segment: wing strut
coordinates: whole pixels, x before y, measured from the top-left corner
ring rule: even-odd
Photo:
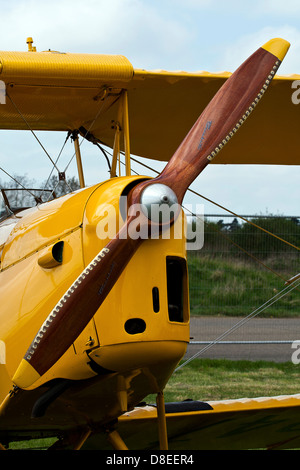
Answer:
[[[164,395],[163,391],[158,392],[156,397],[157,411],[157,416],[158,430],[159,438],[160,450],[168,450],[168,441],[166,420],[165,407]],[[108,443],[110,443],[115,450],[128,450],[128,449],[117,430],[115,428],[106,430]]]
[[[165,411],[165,406],[163,390],[157,393],[156,401],[157,405],[157,410],[158,428],[159,434],[160,450],[168,450],[168,444],[167,429]]]
[[[128,450],[127,446],[126,445],[119,434],[116,430],[112,430],[114,431],[108,431],[108,434],[107,438],[109,442],[115,450]]]
[[[78,132],[76,133],[74,132],[72,136],[74,143],[78,172],[80,187],[83,188],[85,187],[84,173],[83,172],[82,161],[81,157],[80,146],[78,136]]]
[[[128,101],[128,95],[127,90],[122,90],[119,100],[119,106],[118,110],[117,121],[113,121],[113,126],[115,130],[115,134],[113,152],[113,156],[111,172],[111,177],[115,177],[116,173],[117,161],[119,161],[119,176],[121,176],[120,171],[120,134],[123,130],[124,144],[125,154],[125,158],[126,176],[130,176],[131,172],[130,165],[130,141],[129,124]]]

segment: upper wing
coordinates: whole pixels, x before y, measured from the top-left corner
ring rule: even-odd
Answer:
[[[132,154],[163,161],[168,161],[202,111],[231,73],[226,72],[213,74],[206,72],[193,73],[157,71],[153,72],[137,69],[123,56],[84,54],[67,54],[50,51],[46,52],[0,52],[0,80],[6,84],[6,103],[0,105],[0,129],[21,129],[71,131],[78,129],[90,132],[105,145],[113,148],[114,136],[114,122],[118,120],[119,98],[122,90],[128,90],[130,138],[130,146]],[[272,82],[266,95],[257,108],[255,115],[247,119],[247,126],[242,126],[234,140],[211,163],[256,164],[300,164],[300,152],[297,140],[299,108],[292,101],[292,94],[296,91],[291,87],[294,81],[300,79],[298,75],[284,77],[275,77]]]
[[[245,399],[214,402],[208,402],[212,409],[200,411],[175,412],[167,413],[167,427],[170,450],[203,450],[272,449],[294,449],[300,447],[300,427],[299,423],[300,409],[300,394],[292,396],[282,396],[270,398]],[[129,449],[146,449],[157,448],[157,424],[156,419],[157,413],[154,407],[147,406],[139,408],[122,416],[119,420],[119,432]]]

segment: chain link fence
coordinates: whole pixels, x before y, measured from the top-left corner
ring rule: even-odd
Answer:
[[[291,344],[300,338],[300,288],[295,288],[266,308],[261,310],[255,318],[238,328],[234,327],[244,318],[250,316],[270,299],[276,299],[286,286],[286,282],[300,272],[299,246],[300,234],[300,217],[288,216],[273,216],[267,215],[243,216],[244,221],[228,215],[206,215],[204,223],[204,246],[200,251],[188,251],[191,322],[191,344],[206,349],[209,342],[217,342],[205,355],[211,357],[225,344],[221,357],[242,358],[252,359],[270,359],[277,348],[279,361],[291,356]],[[261,344],[265,345],[265,351],[262,356],[256,357]],[[285,345],[286,354],[282,354],[282,349],[277,345]]]

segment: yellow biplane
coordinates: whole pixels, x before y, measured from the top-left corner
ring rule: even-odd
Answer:
[[[300,395],[215,402],[196,401],[165,404],[163,390],[178,363],[184,356],[189,340],[189,302],[185,236],[176,236],[177,231],[184,234],[185,220],[181,205],[185,193],[192,182],[208,164],[299,164],[296,108],[291,101],[291,84],[297,77],[277,77],[276,72],[289,47],[285,40],[273,39],[257,50],[232,74],[150,72],[136,68],[123,56],[72,54],[54,51],[36,52],[29,37],[27,52],[0,52],[0,80],[5,89],[0,106],[0,129],[62,131],[73,136],[81,188],[64,196],[17,210],[10,205],[4,190],[0,229],[1,263],[0,358],[0,443],[4,450],[12,441],[43,437],[58,437],[51,449],[86,449],[91,443],[98,449],[209,449],[284,448],[299,446]],[[90,187],[86,187],[79,143],[79,137],[112,148],[110,179]],[[131,154],[167,162],[163,171],[155,178],[131,175]],[[157,394],[157,405],[142,405],[143,399],[150,394]],[[119,176],[118,167],[122,151],[125,155],[125,176]]]

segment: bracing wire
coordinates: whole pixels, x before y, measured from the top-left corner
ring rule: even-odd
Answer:
[[[295,280],[295,281],[291,283],[284,288],[279,292],[263,304],[248,315],[239,321],[233,326],[227,330],[196,353],[179,366],[173,371],[176,372],[193,360],[198,357],[213,346],[217,344],[231,333],[239,328],[258,315],[286,295],[291,291],[296,288],[300,285],[300,281]]]
[[[263,231],[269,235],[294,248],[297,250],[300,250],[300,248],[281,238],[275,234],[272,233],[260,226],[242,216],[235,213],[229,209],[215,202],[204,196],[189,188],[189,192],[190,192],[202,198],[215,205],[236,217],[237,217],[255,227]]]
[[[99,143],[95,143],[96,146],[100,149],[104,156],[107,162],[108,168],[109,168],[109,172],[111,171],[111,167],[110,162],[108,158],[107,153],[102,147]]]
[[[227,240],[241,251],[245,253],[248,256],[263,266],[263,267],[271,272],[286,282],[286,278],[276,271],[264,263],[258,258],[254,255],[246,250],[235,242],[229,237],[221,231],[216,229],[214,229],[217,233]],[[192,215],[198,219],[201,220],[201,219],[198,215],[193,213],[187,208],[183,206],[182,207]]]
[[[37,198],[35,194],[33,193],[21,183],[17,180],[16,179],[16,178],[11,175],[5,170],[1,167],[0,166],[0,170],[6,174],[9,177],[16,183],[20,186],[22,187],[22,189],[29,193],[36,201],[37,199]]]
[[[104,99],[101,103],[101,105],[89,127],[86,131],[81,140],[79,143],[79,148],[91,130],[94,124],[101,112],[103,108],[105,100]],[[74,158],[76,154],[76,152],[74,151],[68,163],[65,168],[65,172],[66,172]]]
[[[52,169],[46,181],[43,190],[41,191],[41,195],[46,190],[48,183],[51,177],[54,170],[54,168],[56,168],[57,163],[60,158],[65,146],[70,136],[70,132],[68,132],[65,140],[59,153],[55,162],[55,165],[53,165]],[[54,193],[57,186],[52,190],[50,197],[51,197],[53,193]]]
[[[30,125],[14,101],[8,93],[7,96],[18,113],[26,125],[27,127],[43,150],[46,155],[49,159],[53,166],[57,171],[59,173],[60,173],[59,169],[57,166],[58,158],[56,162],[54,162],[50,155],[41,142],[36,134],[30,126]],[[65,181],[70,190],[71,192],[72,190],[72,189],[69,185],[66,179]]]
[[[36,134],[31,128],[28,122],[15,103],[8,93],[7,96],[25,123],[29,130],[37,141],[49,159],[58,172],[59,172],[59,170],[56,165],[55,163],[43,145],[39,139]]]
[[[218,343],[233,332],[261,313],[276,302],[282,298],[294,289],[297,289],[300,285],[298,276],[294,281],[291,282],[279,292],[244,318],[236,323],[234,326],[227,330],[196,353],[175,369],[174,373],[181,369],[193,360]],[[253,223],[247,219],[237,214],[207,198],[206,198],[193,190],[189,189],[194,194],[205,199],[235,216],[240,218],[246,222],[253,225],[257,228],[262,230],[270,235],[299,250],[299,248],[293,245],[268,231]],[[285,278],[275,271],[266,265],[253,255],[249,253],[241,247],[235,243],[228,237],[220,232],[223,235],[244,252],[251,257],[285,281]],[[131,157],[133,161],[134,161],[158,174],[159,172],[145,164]],[[183,206],[182,207],[194,216],[199,217]]]
[[[215,202],[207,198],[200,194],[195,191],[188,188],[188,192],[189,191],[198,196],[219,207],[237,217],[252,225],[268,234],[268,235],[273,236],[281,241],[298,250],[299,248],[263,228],[249,220],[244,217],[237,214]],[[243,248],[235,242],[229,237],[225,234],[219,230],[216,230],[220,235],[234,245],[241,251],[242,251],[248,256],[257,262],[265,268],[286,282],[286,278],[272,268],[268,266],[255,256]],[[160,173],[149,166],[131,157],[132,160],[137,163],[158,174]],[[182,208],[198,219],[201,218],[196,214],[192,213],[189,209],[182,205]]]
[[[229,209],[206,197],[188,187],[188,191],[196,195],[201,198],[202,198],[215,205],[236,217],[253,226],[263,231],[269,235],[292,247],[299,251],[300,249],[300,248],[283,239],[251,221],[242,216],[237,214]],[[143,163],[131,157],[131,160],[145,167],[146,168],[151,170],[157,174],[159,174],[159,172],[158,171]],[[257,261],[259,261],[258,259],[254,257]],[[187,210],[183,205],[182,207]],[[230,240],[233,244],[232,240]],[[250,253],[245,252],[248,254]]]

